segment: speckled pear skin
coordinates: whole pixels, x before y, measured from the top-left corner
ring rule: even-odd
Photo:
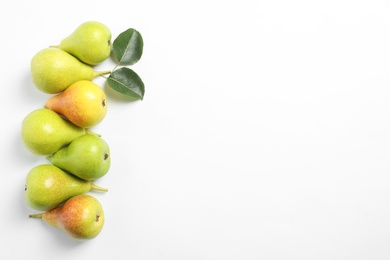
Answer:
[[[96,65],[107,59],[110,55],[111,49],[111,39],[112,35],[110,30],[107,26],[102,23],[95,21],[87,21],[78,26],[72,33],[61,41],[59,47],[63,50],[71,54],[76,57],[83,62],[90,65]]]
[[[76,138],[87,133],[86,129],[77,126],[66,120],[52,110],[45,108],[41,108],[31,111],[23,120],[21,133],[23,142],[26,148],[33,153],[39,155],[51,155],[62,147],[68,144]]]
[[[53,165],[55,165],[64,170],[71,173],[76,176],[83,179],[92,181],[102,177],[107,173],[110,167],[111,158],[110,153],[110,149],[106,141],[100,137],[92,134],[86,134],[75,139],[67,146],[60,149],[51,156],[47,156]]]
[[[82,62],[68,53],[56,47],[48,47],[37,52],[33,57],[30,63],[32,80],[35,86],[40,90],[45,93],[53,94],[62,92],[69,86],[75,82],[81,80],[92,80],[96,75],[96,74],[92,67]]]
[[[103,228],[105,219],[102,204],[94,197],[87,194],[82,194],[74,196],[58,207],[40,214],[30,215],[30,217],[37,218],[41,218],[50,225],[60,229],[70,236],[76,239],[85,240],[93,239],[100,233]]]
[[[30,170],[26,177],[25,190],[24,196],[27,203],[30,207],[37,210],[44,211],[54,208],[68,199],[76,195],[82,194],[92,190],[97,190],[106,191],[106,189],[97,186],[90,181],[86,181],[68,173],[53,165],[49,164],[43,164],[36,166]]]
[[[84,128],[90,128],[100,123],[105,118],[107,111],[107,100],[106,95],[102,88],[94,82],[86,80],[82,80],[74,83],[61,93],[48,99],[45,105],[45,107],[50,109],[64,116],[75,125]]]

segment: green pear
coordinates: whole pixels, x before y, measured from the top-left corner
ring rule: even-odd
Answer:
[[[33,153],[39,155],[48,155],[52,154],[78,137],[90,132],[89,130],[77,126],[68,121],[52,110],[45,108],[40,108],[29,113],[22,121],[22,131],[21,129],[22,140],[26,148]]]
[[[60,43],[59,48],[73,55],[85,63],[91,65],[95,65],[100,63],[106,59],[110,56],[111,48],[111,32],[107,26],[99,22],[95,21],[87,21],[78,26],[70,35],[63,39]]]
[[[48,47],[37,52],[33,57],[30,65],[31,69],[32,81],[37,88],[43,92],[51,94],[62,92],[69,86],[75,82],[81,80],[91,80],[98,76],[110,73],[109,71],[96,72],[92,67],[82,62],[68,53],[56,47]]]
[[[62,205],[50,210],[48,210],[42,213],[29,215],[30,218],[40,218],[48,224],[61,230],[73,238],[87,240],[95,238],[101,231],[104,225],[104,211],[100,202],[93,196],[86,194],[80,194],[82,195],[77,195],[69,199]]]
[[[82,80],[74,83],[61,93],[49,98],[44,106],[62,115],[74,124],[80,127],[88,128],[96,125],[102,121],[105,118],[107,110],[107,100],[106,95],[102,88],[92,81],[86,80]]]
[[[60,149],[52,155],[47,157],[51,162],[54,165],[85,180],[95,180],[105,175],[108,171],[110,167],[110,150],[108,145],[101,137],[90,134],[86,134],[75,139],[67,146]]]
[[[107,189],[97,186],[90,181],[83,180],[75,176],[70,174],[51,164],[44,164],[33,167],[26,176],[25,191],[24,197],[27,203],[31,208],[43,211],[51,209],[56,207],[68,199],[76,195],[82,194],[92,190],[108,191]]]

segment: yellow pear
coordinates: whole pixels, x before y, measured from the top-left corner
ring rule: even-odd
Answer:
[[[39,108],[29,113],[23,120],[21,133],[23,142],[26,148],[33,153],[39,155],[48,155],[52,154],[78,137],[84,135],[88,132],[86,129],[78,127],[61,117],[60,115],[49,109],[43,108]]]
[[[24,195],[26,203],[32,208],[38,210],[48,210],[56,207],[71,197],[91,191],[98,191],[107,192],[108,189],[95,185],[92,181],[88,181],[77,177],[70,173],[63,170],[58,167],[51,164],[42,164],[32,168],[28,173],[26,177],[25,188],[25,193]]]
[[[75,82],[82,80],[91,80],[97,76],[111,73],[107,71],[96,72],[91,66],[82,62],[70,54],[56,47],[48,47],[37,52],[33,57],[30,64],[31,68],[32,81],[38,89],[46,93],[52,94],[59,93]]]
[[[45,105],[45,107],[50,109],[60,114],[77,126],[84,128],[88,128],[96,125],[104,119],[107,111],[107,104],[106,95],[102,88],[93,82],[88,80],[82,80],[74,83],[61,93],[48,99]]]
[[[105,60],[109,57],[111,50],[111,32],[109,28],[105,25],[99,22],[95,21],[87,21],[78,26],[72,33],[61,41],[59,48],[73,55],[85,63],[92,65],[98,64]]]

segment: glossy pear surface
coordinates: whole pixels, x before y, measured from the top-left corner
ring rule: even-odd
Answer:
[[[100,63],[106,59],[110,56],[111,48],[111,32],[107,26],[99,22],[95,21],[88,21],[80,25],[67,37],[62,40],[59,46],[61,49],[73,55],[83,62],[91,65],[95,65]]]
[[[95,180],[105,175],[108,171],[110,167],[110,150],[108,145],[101,137],[91,134],[87,134],[73,140],[68,146],[62,148],[48,158],[52,164],[57,166],[62,169],[73,174],[78,177],[87,180]]]
[[[62,205],[58,207],[39,214],[29,215],[33,218],[42,218],[47,223],[62,230],[70,236],[76,239],[83,239],[85,240],[95,238],[101,231],[104,225],[105,218],[104,217],[104,211],[100,202],[93,196],[86,194],[80,194],[82,195],[77,195],[69,199]]]
[[[45,108],[40,108],[29,113],[22,121],[22,129],[21,133],[23,142],[26,148],[34,154],[43,155],[51,155],[62,147],[68,144],[76,138],[87,133],[85,129],[77,126],[66,120],[52,110]]]
[[[87,80],[83,80],[75,83],[70,86],[63,92],[55,96],[48,99],[45,105],[45,107],[50,109],[64,116],[74,124],[80,127],[87,128],[94,126],[101,122],[107,114],[107,102],[106,95],[102,88],[93,82]]]
[[[27,203],[31,208],[42,211],[48,210],[58,206],[60,204],[66,200],[76,195],[82,194],[89,191],[98,189],[106,191],[106,190],[95,185],[92,182],[83,180],[66,172],[55,166],[50,164],[44,164],[33,167],[29,172],[26,177],[25,192],[24,196]]]
[[[56,47],[49,47],[40,51],[34,55],[31,61],[31,74],[34,85],[40,90],[46,93],[52,94],[61,92],[76,81],[83,80],[92,80],[96,75],[92,67],[86,64],[81,62],[76,58],[68,53]]]

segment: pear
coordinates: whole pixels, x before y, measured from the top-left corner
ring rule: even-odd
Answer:
[[[106,115],[107,109],[107,104],[106,95],[102,88],[93,82],[88,80],[82,80],[74,83],[61,93],[48,99],[45,105],[45,107],[50,109],[62,115],[74,124],[80,127],[87,128],[94,126],[101,122]]]
[[[31,208],[42,211],[48,210],[56,207],[68,199],[76,195],[82,194],[92,190],[108,191],[106,189],[98,186],[89,181],[83,180],[75,176],[70,174],[51,164],[42,164],[37,166],[36,166],[30,170],[26,177],[25,192],[24,196],[27,203]]]
[[[48,155],[52,154],[78,137],[86,134],[92,132],[86,129],[77,126],[68,121],[52,110],[45,108],[40,108],[30,112],[22,121],[22,131],[21,129],[22,140],[26,148],[33,153],[39,155]]]
[[[33,57],[30,65],[31,69],[32,81],[37,88],[43,92],[51,94],[59,93],[75,82],[81,80],[91,80],[98,76],[110,73],[110,71],[103,71],[97,72],[90,66],[82,62],[68,53],[56,47],[48,47],[37,52]]]
[[[70,35],[63,39],[60,43],[59,48],[73,55],[85,63],[91,65],[95,65],[100,63],[106,59],[110,56],[111,48],[111,37],[112,37],[110,29],[105,25],[99,22],[95,21],[87,21],[78,26]]]
[[[48,224],[61,230],[73,238],[86,240],[94,238],[100,233],[104,225],[104,211],[100,202],[93,196],[86,194],[80,194],[82,195],[77,195],[69,199],[62,205],[56,208],[37,214],[32,214],[28,216],[31,218],[40,218]]]
[[[75,139],[67,146],[62,148],[47,158],[54,165],[76,176],[85,180],[95,180],[105,175],[108,171],[110,167],[110,150],[108,145],[101,137],[90,134],[86,134]]]

